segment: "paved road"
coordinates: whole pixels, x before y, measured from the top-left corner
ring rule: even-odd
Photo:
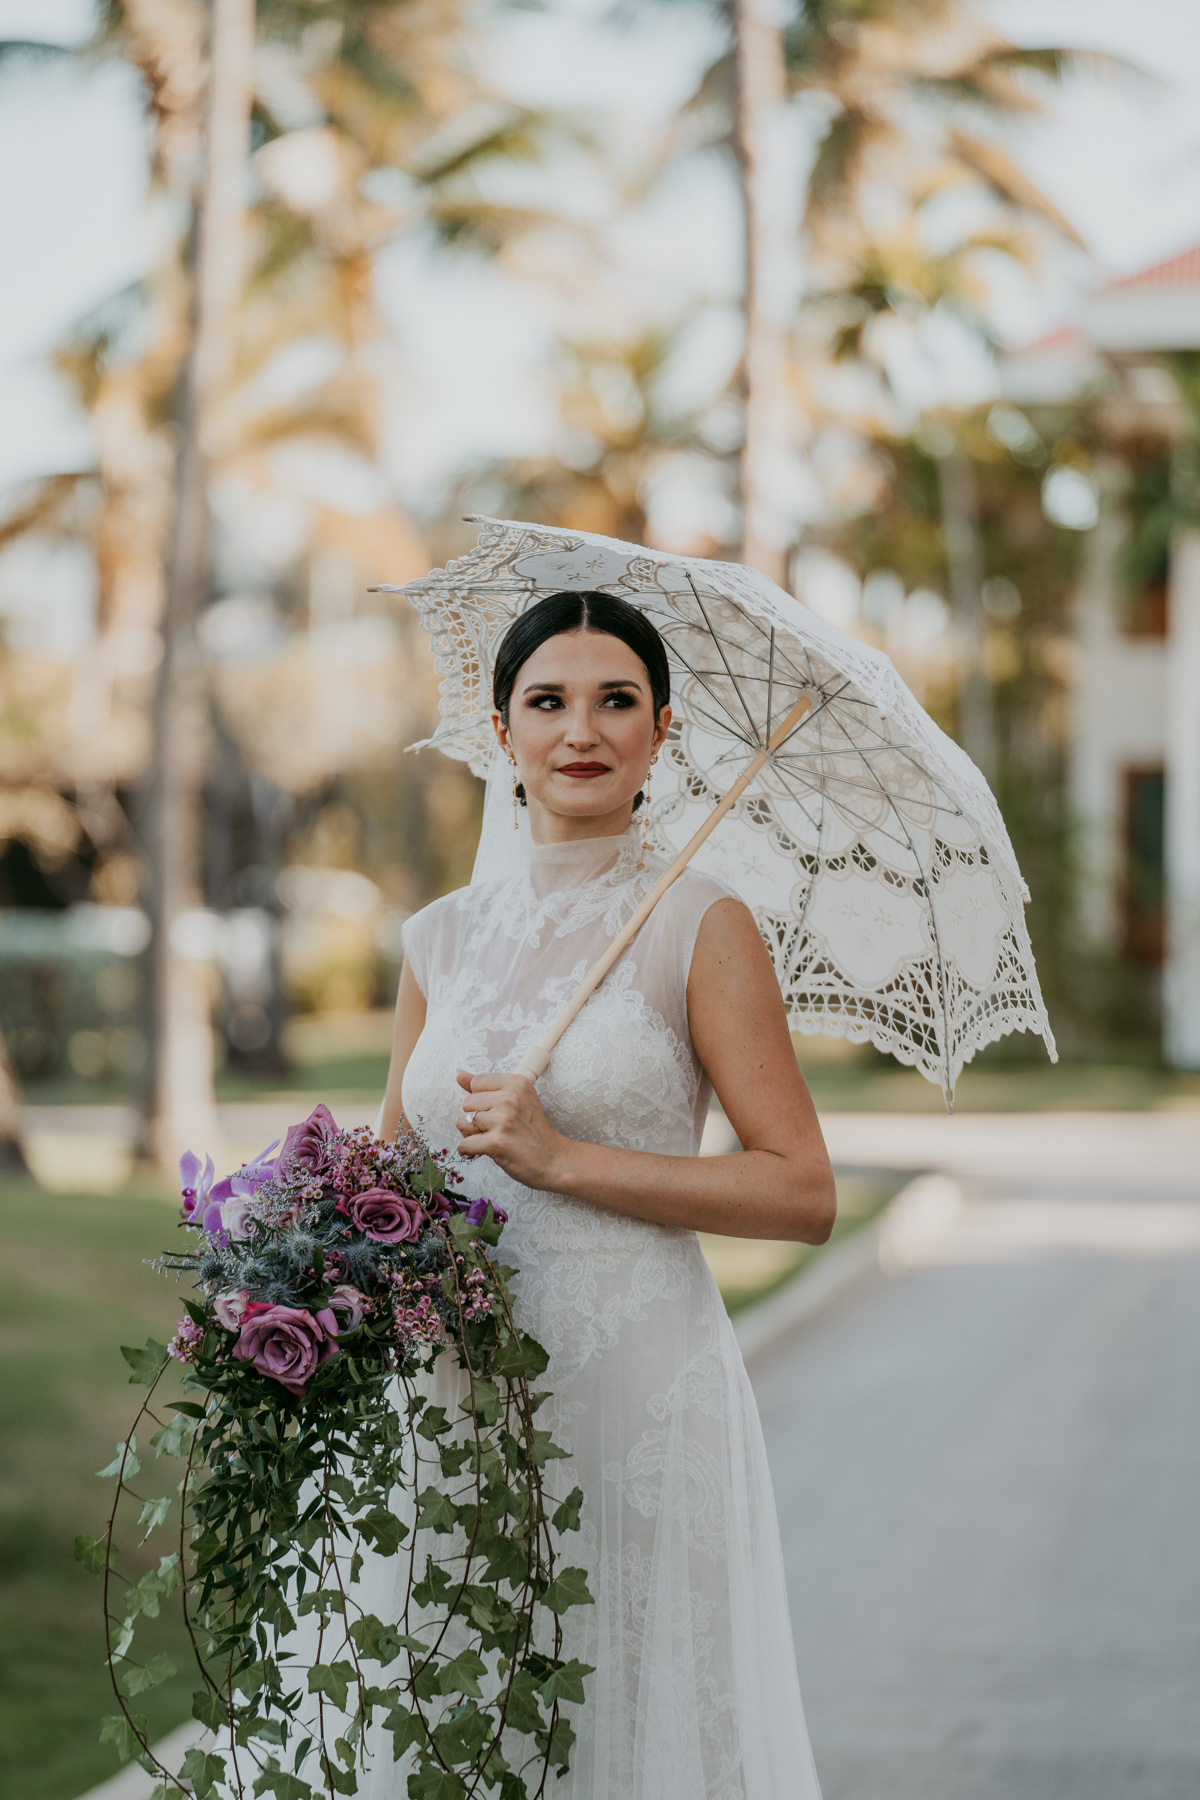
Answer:
[[[806,1705],[826,1800],[1196,1800],[1200,1793],[1200,1190],[1160,1176],[1135,1190],[1089,1184],[968,1186],[962,1212],[916,1238],[910,1268],[892,1279],[876,1278],[752,1366],[774,1470]]]

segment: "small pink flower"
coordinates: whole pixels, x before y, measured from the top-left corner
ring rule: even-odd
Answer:
[[[167,1347],[169,1352],[177,1360],[187,1366],[194,1363],[205,1336],[204,1330],[188,1316],[179,1321],[176,1334]]]
[[[227,1291],[217,1296],[213,1303],[213,1311],[217,1320],[226,1330],[235,1331],[239,1329],[248,1304],[248,1295],[245,1289]]]

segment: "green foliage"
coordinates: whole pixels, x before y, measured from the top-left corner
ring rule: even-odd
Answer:
[[[183,1595],[203,1681],[192,1700],[193,1715],[238,1752],[192,1750],[179,1773],[201,1800],[223,1793],[303,1800],[356,1793],[366,1770],[364,1728],[378,1714],[414,1799],[463,1800],[487,1791],[522,1800],[544,1792],[548,1771],[566,1769],[574,1736],[561,1708],[582,1702],[588,1665],[562,1656],[562,1614],[591,1600],[583,1570],[556,1566],[555,1536],[578,1528],[582,1493],[577,1487],[555,1506],[544,1495],[542,1470],[565,1451],[533,1421],[544,1396],[528,1385],[547,1366],[546,1352],[515,1326],[505,1271],[489,1254],[500,1232],[493,1218],[476,1227],[457,1214],[446,1222],[440,1278],[455,1336],[413,1369],[375,1351],[369,1326],[350,1339],[300,1399],[205,1341],[170,1420],[158,1416],[156,1395],[167,1365],[156,1341],[123,1355],[148,1390],[134,1427],[151,1432],[155,1456],[180,1461],[185,1554],[170,1550],[135,1580],[122,1581],[113,1541],[124,1512],[133,1505],[143,1535],[170,1528],[174,1496],[134,1495],[128,1485],[139,1465],[133,1432],[104,1473],[119,1483],[108,1536],[77,1539],[76,1558],[105,1580],[111,1659],[129,1696],[151,1690],[176,1672],[164,1652],[140,1662],[133,1654],[135,1632],[173,1593]],[[399,1620],[384,1620],[365,1610],[355,1586],[362,1542],[383,1558],[410,1556],[412,1573]],[[457,1357],[469,1390],[456,1419],[428,1400],[428,1377],[439,1355]],[[106,1738],[128,1756],[147,1756],[146,1721],[130,1714],[106,1724]],[[311,1660],[295,1662],[285,1638],[301,1618],[320,1637]],[[463,1293],[478,1297],[481,1279],[492,1305],[468,1318]]]
[[[148,1337],[143,1348],[137,1348],[121,1345],[121,1354],[133,1371],[129,1383],[151,1386],[159,1374],[167,1355],[167,1346]]]

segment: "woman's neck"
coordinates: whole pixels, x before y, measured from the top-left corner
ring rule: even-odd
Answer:
[[[632,821],[632,804],[628,803],[608,814],[592,817],[584,817],[555,813],[534,798],[528,801],[531,837],[535,846],[547,846],[622,836],[628,831]]]

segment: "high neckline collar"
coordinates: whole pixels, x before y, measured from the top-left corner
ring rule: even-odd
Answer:
[[[635,866],[640,854],[641,838],[636,820],[623,833],[609,836],[571,840],[565,842],[531,845],[530,878],[535,893],[541,898],[560,890],[581,887],[596,879],[617,873],[628,860]]]

